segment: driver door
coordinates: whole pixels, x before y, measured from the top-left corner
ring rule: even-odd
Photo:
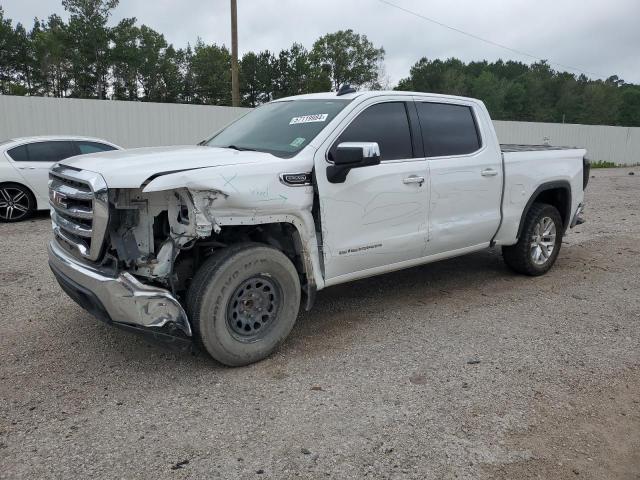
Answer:
[[[326,285],[375,274],[387,270],[389,266],[425,256],[428,230],[428,213],[429,191],[428,164],[424,156],[415,107],[410,97],[389,97],[387,101],[378,97],[360,105],[350,113],[316,153],[315,168],[320,207]],[[344,142],[376,142],[380,149],[381,163],[377,165],[351,169],[342,183],[329,183],[326,171],[339,144]]]

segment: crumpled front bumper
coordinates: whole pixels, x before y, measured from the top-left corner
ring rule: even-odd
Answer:
[[[167,290],[143,284],[130,274],[126,272],[113,277],[79,261],[64,250],[54,239],[48,246],[50,267],[61,287],[75,302],[97,318],[110,324],[141,333],[150,334],[160,340],[168,340],[177,338],[190,339],[192,332],[186,313],[175,297]]]

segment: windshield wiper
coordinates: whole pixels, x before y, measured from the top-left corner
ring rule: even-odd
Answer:
[[[229,145],[223,148],[228,148],[233,149],[239,151],[257,151],[254,149],[242,147],[239,147],[235,145]]]

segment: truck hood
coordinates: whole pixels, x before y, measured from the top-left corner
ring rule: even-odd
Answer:
[[[203,146],[175,146],[173,147],[157,147],[120,150],[77,156],[59,162],[60,164],[101,174],[105,180],[109,188],[139,188],[149,180],[168,174],[182,171],[222,166],[261,163],[272,161],[282,161],[277,157],[263,152],[241,151],[225,148],[218,148]]]

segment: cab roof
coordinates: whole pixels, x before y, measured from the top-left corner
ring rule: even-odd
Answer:
[[[3,146],[11,144],[13,145],[38,142],[47,141],[88,141],[101,143],[113,146],[117,148],[122,148],[111,142],[100,138],[94,137],[71,135],[42,135],[40,136],[16,137],[7,139],[1,142],[0,142]]]
[[[337,92],[324,92],[307,94],[285,97],[273,101],[312,100],[334,100],[339,99],[352,100],[356,98],[366,99],[367,98],[382,96],[409,96],[436,98],[455,100],[478,101],[475,99],[467,97],[440,94],[423,92],[399,91],[395,90],[365,90],[341,95],[337,95]]]

